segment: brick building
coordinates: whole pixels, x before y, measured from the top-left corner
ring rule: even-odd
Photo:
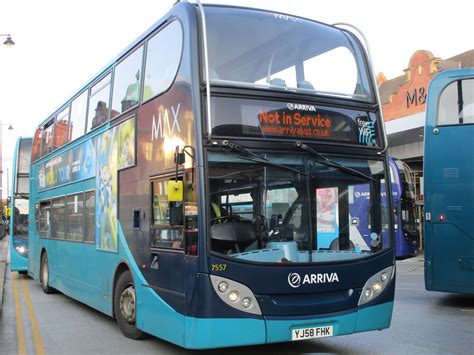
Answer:
[[[389,154],[406,162],[416,174],[418,180],[422,176],[423,162],[423,139],[425,119],[425,111],[427,90],[431,79],[443,70],[474,67],[474,49],[444,60],[434,56],[429,50],[419,50],[413,54],[404,75],[388,80],[382,72],[377,75],[377,81],[388,138],[389,146]]]

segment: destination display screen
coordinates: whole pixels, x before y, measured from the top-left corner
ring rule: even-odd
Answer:
[[[213,136],[236,137],[253,137],[308,140],[332,141],[372,147],[381,147],[381,140],[375,114],[364,111],[315,105],[310,105],[291,102],[280,102],[219,97],[212,97],[212,117],[213,127],[212,132]]]

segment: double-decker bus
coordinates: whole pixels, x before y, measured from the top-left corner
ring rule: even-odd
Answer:
[[[418,243],[420,240],[420,218],[416,203],[416,194],[414,174],[410,167],[402,161],[397,159],[389,158],[390,164],[390,168],[392,184],[392,192],[394,219],[396,258],[404,258],[414,256],[417,252]]]
[[[34,136],[32,151],[30,210],[29,274],[40,281],[46,294],[55,289],[115,318],[124,335],[138,340],[146,332],[186,348],[210,348],[291,341],[384,329],[390,326],[395,286],[395,262],[390,199],[381,199],[381,190],[390,191],[384,129],[371,66],[364,44],[350,30],[284,14],[254,9],[185,3],[179,2],[160,20],[39,126]],[[356,235],[350,223],[350,191],[360,185],[370,185],[370,203],[359,213],[371,219],[370,247],[363,251],[349,248]],[[317,231],[331,229],[327,216],[337,212],[339,224],[338,249],[322,251]],[[244,217],[228,206],[234,201],[251,205]],[[316,193],[322,188],[332,192],[323,197]],[[338,208],[333,212],[326,210],[336,202]]]
[[[390,175],[392,190],[393,219],[394,223],[394,239],[396,254],[396,258],[407,258],[416,254],[417,241],[419,237],[418,221],[416,220],[417,214],[415,203],[415,192],[411,169],[406,164],[399,160],[389,157]],[[370,185],[368,184],[361,184],[348,191],[349,195],[349,214],[353,230],[354,236],[351,240],[350,246],[353,250],[364,251],[370,250],[371,218],[365,212],[370,206],[371,201],[370,196]],[[332,227],[330,231],[322,230],[317,232],[318,245],[320,249],[324,249],[337,250],[339,241],[338,211],[337,200],[333,200],[334,205],[329,210],[331,211],[330,218]],[[328,194],[334,193],[325,188],[317,189],[317,194],[322,202]],[[386,191],[382,188],[381,193],[382,199],[386,199]],[[388,229],[388,221],[384,220],[383,222]],[[329,222],[329,217],[325,219]]]
[[[12,175],[12,194],[10,198],[9,234],[10,238],[10,270],[22,273],[26,273],[28,268],[28,246],[29,214],[29,189],[30,185],[29,178],[32,138],[24,138],[20,137],[17,141],[14,153]]]
[[[428,91],[426,115],[424,161],[425,203],[425,286],[427,290],[472,294],[474,293],[474,230],[472,226],[472,214],[474,207],[474,69],[447,70],[439,74],[431,81]]]

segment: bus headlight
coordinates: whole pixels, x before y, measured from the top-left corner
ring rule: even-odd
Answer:
[[[223,293],[227,291],[228,289],[228,283],[224,281],[223,281],[219,283],[218,287],[219,291]]]
[[[369,279],[365,284],[362,290],[358,305],[362,305],[374,299],[383,292],[383,290],[387,287],[391,280],[394,276],[395,272],[395,266],[391,266],[382,270],[371,277]]]
[[[239,297],[239,293],[238,292],[234,290],[229,293],[228,297],[231,302],[235,302],[238,301]]]
[[[20,244],[15,246],[15,249],[17,253],[25,257],[29,256],[28,255],[28,249],[26,245]]]
[[[230,306],[241,311],[254,314],[261,315],[261,310],[257,301],[252,291],[246,286],[235,281],[218,276],[210,275],[210,280],[216,293],[220,299]]]
[[[249,308],[252,304],[251,300],[247,297],[243,299],[241,303],[244,308]]]

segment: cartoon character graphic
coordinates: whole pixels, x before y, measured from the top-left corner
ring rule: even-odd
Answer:
[[[135,119],[131,119],[119,125],[118,132],[118,169],[123,169],[135,165]]]
[[[96,143],[96,163],[97,167],[96,184],[96,247],[101,250],[110,251],[117,251],[117,153],[116,134],[117,130],[114,128],[98,137]]]

